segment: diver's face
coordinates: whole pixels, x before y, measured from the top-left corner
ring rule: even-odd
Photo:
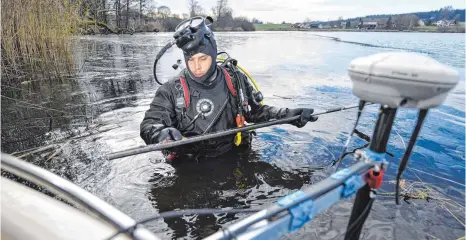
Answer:
[[[188,67],[195,77],[199,78],[205,75],[209,69],[212,63],[212,57],[206,54],[202,53],[198,53],[194,55],[188,60]]]

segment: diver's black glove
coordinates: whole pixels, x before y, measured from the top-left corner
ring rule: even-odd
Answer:
[[[317,121],[318,117],[317,116],[313,116],[311,115],[314,111],[314,109],[310,108],[297,108],[293,109],[287,109],[286,117],[302,116],[299,119],[293,122],[290,122],[290,125],[291,124],[299,128],[305,127],[304,126],[308,123],[306,122],[311,121],[312,122]]]
[[[177,129],[172,127],[168,127],[156,132],[151,138],[151,144],[162,143],[166,142],[167,141],[175,141],[182,140],[182,136],[181,132]]]

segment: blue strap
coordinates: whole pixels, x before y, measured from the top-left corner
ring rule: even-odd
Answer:
[[[304,201],[301,203],[291,208],[289,208],[289,212],[291,216],[291,222],[289,228],[290,232],[300,228],[306,223],[312,219],[312,211],[313,203],[312,199]],[[277,204],[283,207],[288,207],[293,203],[302,201],[306,196],[304,192],[300,190],[284,197],[277,201]]]
[[[344,187],[342,191],[342,195],[341,195],[343,199],[346,199],[350,197],[355,194],[357,190],[364,186],[366,184],[361,176],[357,174],[356,174],[352,176],[344,182]]]
[[[345,199],[353,195],[358,189],[362,187],[365,183],[362,177],[358,174],[356,174],[350,177],[349,176],[351,172],[349,168],[345,168],[331,175],[330,178],[332,178],[336,180],[341,180],[347,178],[347,179],[344,183],[344,185],[341,196],[344,200]]]

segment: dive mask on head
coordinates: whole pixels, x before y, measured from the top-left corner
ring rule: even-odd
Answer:
[[[195,17],[181,22],[175,29],[174,37],[178,48],[182,49],[185,55],[191,56],[202,51],[201,48],[207,45],[211,36],[211,31],[209,28],[213,21],[213,19],[209,17],[206,18],[202,17]]]

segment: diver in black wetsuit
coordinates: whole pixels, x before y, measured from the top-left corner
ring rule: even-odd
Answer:
[[[235,71],[216,64],[217,54],[217,46],[215,37],[207,23],[207,18],[194,18],[178,25],[175,35],[177,46],[182,49],[187,67],[175,78],[165,83],[157,89],[155,96],[140,126],[140,135],[147,144],[154,144],[169,141],[176,141],[186,137],[221,131],[241,126],[244,122],[255,123],[299,115],[302,117],[291,124],[301,128],[309,121],[316,121],[317,117],[311,116],[313,109],[305,108],[288,109],[262,105],[254,95],[255,91],[244,74]],[[227,136],[189,146],[184,146],[164,153],[170,162],[176,155],[180,158],[193,157],[216,157],[230,151],[234,145],[234,136]],[[249,146],[253,135],[249,132],[244,134],[243,140],[239,146]],[[237,99],[244,93],[245,106],[240,107]]]

